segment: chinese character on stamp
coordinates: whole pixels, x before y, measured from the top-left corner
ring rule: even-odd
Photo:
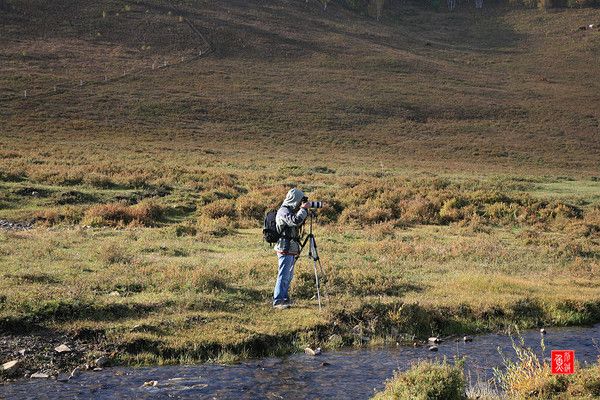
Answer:
[[[551,350],[551,370],[552,374],[574,374],[574,366],[575,358],[573,350]]]

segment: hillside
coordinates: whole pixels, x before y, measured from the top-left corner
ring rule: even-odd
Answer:
[[[494,7],[476,10],[464,5],[454,12],[435,12],[410,4],[390,10],[379,23],[332,2],[325,11],[317,1],[189,1],[179,4],[154,1],[51,2],[4,0],[0,5],[0,101],[2,166],[33,173],[46,162],[43,154],[34,155],[35,162],[22,152],[49,143],[79,154],[90,146],[105,156],[114,149],[101,143],[142,151],[168,146],[174,158],[187,157],[189,148],[220,155],[196,160],[202,164],[238,161],[253,153],[286,160],[285,151],[292,146],[295,154],[310,163],[345,163],[351,158],[368,169],[393,168],[455,172],[463,171],[594,176],[600,168],[599,108],[600,98],[600,29],[580,31],[578,26],[600,22],[600,10],[591,9],[545,12]],[[82,167],[89,163],[88,154],[71,162]],[[271,161],[260,156],[254,163],[268,165]]]

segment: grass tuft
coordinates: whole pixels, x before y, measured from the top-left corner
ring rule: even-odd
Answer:
[[[420,362],[414,365],[407,371],[396,373],[394,377],[387,382],[385,390],[374,396],[373,399],[380,400],[466,400],[466,383],[462,365],[460,361],[453,366],[445,360],[440,363],[425,361]]]

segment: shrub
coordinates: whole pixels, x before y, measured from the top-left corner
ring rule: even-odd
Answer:
[[[158,221],[162,219],[164,211],[163,207],[152,201],[143,201],[138,204],[132,207],[130,207],[131,213],[134,222],[138,222],[142,225],[147,226],[152,226]]]
[[[82,220],[83,212],[81,208],[72,206],[66,206],[64,207],[44,209],[35,213],[35,218],[36,222],[47,226],[51,226],[62,223],[71,224],[75,224]]]
[[[265,203],[265,199],[258,195],[253,194],[251,195],[246,195],[239,198],[236,203],[237,213],[241,219],[248,219],[254,221],[262,221],[265,213],[267,209],[267,204]]]
[[[569,386],[568,391],[571,398],[596,398],[600,397],[600,358],[599,360],[599,364],[583,369],[579,369],[576,374],[572,377],[573,383]]]
[[[233,199],[237,197],[238,193],[234,190],[230,188],[219,188],[217,189],[213,189],[206,191],[202,192],[200,199],[200,204],[205,205],[221,199]]]
[[[484,215],[489,219],[494,221],[499,222],[511,221],[516,219],[516,215],[517,209],[513,204],[509,204],[502,202],[494,202],[496,203],[486,205],[484,209]]]
[[[97,226],[108,226],[125,225],[130,224],[132,220],[129,207],[121,203],[113,203],[109,204],[105,204],[94,206],[87,210],[85,214],[82,222],[84,225]]]
[[[11,182],[17,182],[21,181],[25,179],[27,175],[25,171],[23,170],[16,169],[4,167],[0,169],[0,181]]]
[[[44,168],[35,170],[29,172],[29,177],[32,182],[47,184],[51,184],[67,186],[72,185],[77,185],[82,183],[85,174],[79,169],[69,168],[50,170]]]
[[[86,211],[84,218],[82,222],[84,225],[97,226],[121,226],[132,225],[153,226],[162,218],[164,209],[161,206],[151,201],[144,201],[134,206],[127,206],[121,203],[114,203],[99,205],[92,207]]]
[[[461,361],[454,366],[449,364],[445,360],[441,363],[437,363],[426,361],[421,362],[412,366],[408,371],[396,374],[393,378],[386,383],[386,387],[384,391],[377,394],[373,399],[416,400],[461,400],[466,399],[466,384]]]
[[[235,229],[235,224],[230,218],[226,217],[222,217],[215,219],[203,215],[198,218],[197,224],[197,228],[199,233],[216,237],[222,237],[234,233]]]
[[[440,218],[445,222],[454,222],[463,219],[464,215],[461,208],[468,204],[466,200],[462,198],[453,197],[443,202],[442,206],[439,212]]]
[[[229,285],[227,277],[226,271],[216,270],[215,268],[207,267],[200,267],[193,270],[188,278],[186,278],[185,286],[193,288],[197,292],[211,293],[223,291],[227,289]]]
[[[403,201],[401,204],[401,218],[405,223],[428,224],[438,223],[439,209],[429,200],[422,197],[418,197],[414,199]]]
[[[177,237],[188,236],[195,236],[197,233],[197,229],[195,226],[185,223],[184,224],[180,224],[175,227],[175,233]]]
[[[99,253],[99,259],[105,263],[109,265],[120,264],[126,264],[130,263],[133,258],[125,248],[117,243],[113,242],[107,244],[100,248]]]
[[[342,223],[356,222],[361,225],[369,225],[387,221],[391,219],[393,215],[391,210],[372,206],[369,203],[362,206],[352,206],[347,208],[341,213],[340,220]]]
[[[516,362],[504,358],[505,371],[495,370],[496,377],[510,398],[521,399],[529,398],[542,399],[564,398],[575,399],[582,399],[595,398],[600,395],[600,365],[583,368],[575,365],[576,373],[572,375],[552,375],[550,366],[545,360],[541,361],[532,349],[524,346],[523,337],[518,344],[513,343],[513,348],[516,354]],[[545,348],[542,340],[542,352]]]
[[[149,182],[151,181],[151,175],[147,173],[133,173],[122,177],[122,181],[124,185],[130,188],[139,189],[147,188],[151,186]]]
[[[220,199],[233,199],[238,197],[247,191],[238,184],[238,178],[236,175],[220,172],[222,173],[205,173],[199,178],[195,177],[192,186],[194,189],[203,191],[202,192],[200,199],[201,204],[207,204]]]
[[[102,174],[95,173],[91,173],[83,176],[83,182],[87,185],[98,188],[102,188],[106,189],[115,186],[113,181],[109,176]]]
[[[235,219],[237,215],[235,202],[232,200],[223,199],[212,202],[206,205],[202,209],[202,214],[210,218],[214,219],[218,219],[224,217],[231,219]]]
[[[343,204],[339,201],[331,198],[327,198],[324,200],[324,205],[318,212],[318,221],[324,223],[332,223],[337,221],[344,209]]]

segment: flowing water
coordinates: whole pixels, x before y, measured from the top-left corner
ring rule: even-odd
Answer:
[[[98,372],[87,372],[65,383],[52,380],[26,380],[0,387],[0,398],[15,399],[160,399],[164,398],[201,399],[365,399],[384,387],[384,381],[392,376],[395,370],[405,370],[415,360],[466,357],[466,372],[474,380],[485,380],[493,377],[493,368],[503,365],[499,349],[508,357],[514,356],[511,339],[504,335],[488,334],[475,336],[473,342],[466,342],[449,340],[440,344],[438,353],[430,352],[427,347],[391,347],[328,352],[316,357],[298,354],[283,358],[272,358],[248,361],[237,365],[220,365],[204,364],[200,365],[133,368],[111,368]],[[549,329],[544,337],[546,352],[542,354],[540,339],[542,335],[537,331],[527,331],[522,333],[526,345],[534,349],[540,356],[549,357],[552,349],[575,350],[576,360],[583,364],[596,362],[600,353],[600,324],[593,327],[559,328]],[[143,386],[145,381],[159,381],[156,387]]]

